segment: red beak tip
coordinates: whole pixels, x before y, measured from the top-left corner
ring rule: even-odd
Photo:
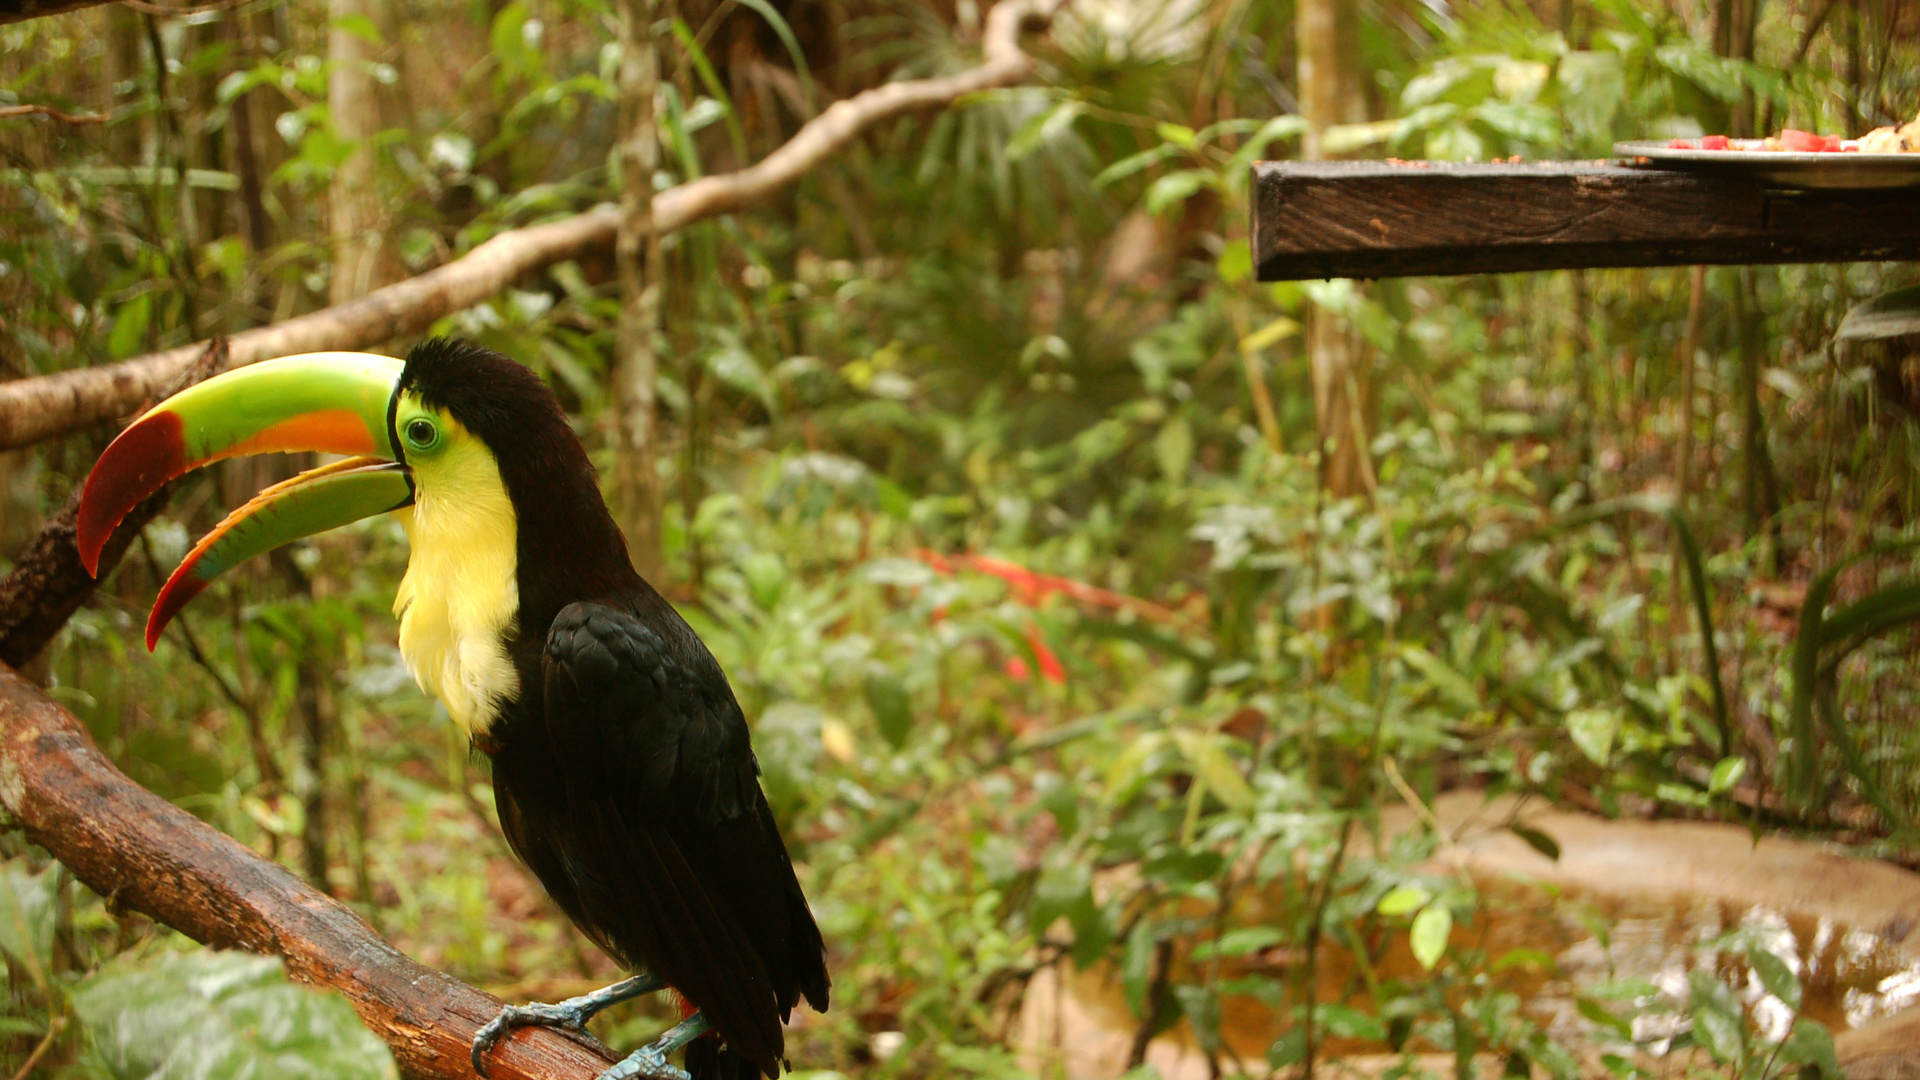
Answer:
[[[86,538],[76,540],[76,545],[83,567],[91,577],[99,578],[99,565],[104,545],[99,543],[88,543]]]

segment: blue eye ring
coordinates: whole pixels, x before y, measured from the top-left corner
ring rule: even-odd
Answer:
[[[404,429],[404,438],[411,447],[418,450],[429,449],[436,444],[439,438],[439,429],[432,421],[424,417],[415,417],[407,422]]]

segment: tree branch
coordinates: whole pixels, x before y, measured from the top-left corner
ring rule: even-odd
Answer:
[[[108,2],[108,0],[0,0],[0,24],[6,24],[55,14]]]
[[[142,912],[206,944],[281,956],[294,979],[343,991],[368,1027],[391,1047],[404,1076],[438,1080],[472,1080],[467,1051],[473,1036],[498,1010],[499,1002],[464,983],[416,964],[391,947],[351,910],[127,778],[96,748],[80,722],[7,666],[0,666],[0,801],[35,841],[110,902]],[[15,665],[34,656],[94,590],[96,579],[79,565],[71,505],[45,527],[0,588],[0,657]],[[613,1059],[552,1032],[520,1029],[490,1059],[496,1077],[596,1076]],[[102,575],[118,563],[142,524],[163,506],[172,485],[143,502],[115,532],[102,556]],[[226,357],[218,339],[170,392],[217,372]]]
[[[98,578],[83,567],[74,539],[81,488],[76,487],[64,507],[48,521],[5,579],[0,581],[0,663],[19,668],[37,656],[77,609],[92,595]],[[176,484],[169,483],[135,506],[109,538],[99,561],[100,578],[117,565],[131,544],[170,498]],[[227,363],[227,339],[216,336],[161,397],[169,396],[219,372]]]
[[[61,122],[74,125],[93,125],[106,123],[109,118],[103,114],[71,114],[48,106],[33,104],[0,106],[0,119],[28,115],[42,115]]]
[[[94,891],[119,905],[142,912],[210,946],[280,956],[295,980],[342,991],[371,1031],[390,1046],[403,1076],[425,1080],[472,1080],[467,1051],[475,1034],[500,1008],[499,1000],[403,956],[350,909],[127,778],[98,751],[76,718],[10,669],[0,668],[0,800],[29,834]],[[502,1080],[595,1076],[613,1061],[549,1029],[519,1028],[490,1057],[491,1075]]]
[[[501,233],[452,262],[353,301],[231,337],[229,347],[233,367],[299,352],[360,349],[419,333],[440,318],[484,301],[521,275],[611,243],[618,225],[618,206],[604,203],[570,218]],[[1032,69],[1032,59],[1019,48],[1018,36],[1024,24],[1047,24],[1064,0],[1002,0],[988,15],[983,42],[984,64],[950,76],[886,84],[833,104],[764,160],[738,172],[702,178],[653,197],[654,226],[662,234],[742,208],[794,182],[877,123],[913,110],[946,105],[961,96],[1022,81]],[[124,415],[171,380],[199,353],[199,345],[189,345],[115,363],[0,384],[0,450],[25,446]]]

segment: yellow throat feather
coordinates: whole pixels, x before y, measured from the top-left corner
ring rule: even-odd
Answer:
[[[410,540],[409,565],[396,593],[394,610],[399,619],[399,647],[407,667],[423,690],[441,699],[454,721],[471,737],[487,732],[503,703],[518,694],[518,676],[504,646],[513,631],[519,605],[517,585],[517,518],[493,456],[483,443],[443,413],[443,449],[429,459],[409,462],[415,475],[416,503],[395,512]]]

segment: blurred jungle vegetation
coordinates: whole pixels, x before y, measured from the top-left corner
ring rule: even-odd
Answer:
[[[829,943],[835,1007],[792,1030],[790,1056],[807,1077],[1060,1076],[1060,1064],[1016,1038],[1024,997],[1056,965],[1106,972],[1120,989],[1136,1065],[1153,1035],[1174,1029],[1222,1075],[1291,1075],[1349,1053],[1389,1054],[1400,1076],[1492,1058],[1511,1076],[1639,1075],[1661,1053],[1705,1075],[1777,1076],[1830,1061],[1823,1028],[1803,1017],[1775,1044],[1709,967],[1677,995],[1629,981],[1577,990],[1577,1017],[1550,1024],[1515,987],[1554,977],[1550,953],[1490,950],[1463,934],[1489,898],[1439,867],[1434,831],[1381,832],[1381,815],[1466,786],[1622,816],[1721,818],[1912,862],[1920,803],[1914,521],[1920,514],[1920,366],[1913,339],[1836,341],[1851,306],[1917,279],[1902,265],[1728,267],[1267,285],[1253,281],[1246,239],[1251,160],[1301,153],[1295,0],[1079,0],[1029,45],[1041,63],[1032,82],[883,124],[772,202],[664,237],[657,391],[662,585],[722,660],[753,723],[764,780]],[[619,35],[605,0],[260,0],[191,9],[118,4],[0,26],[0,100],[110,116],[88,127],[33,115],[0,121],[0,372],[27,378],[279,321],[442,264],[494,234],[618,197]],[[616,976],[511,858],[496,828],[486,768],[401,666],[389,607],[407,550],[386,519],[315,538],[223,578],[148,655],[139,639],[147,605],[190,541],[284,466],[248,461],[195,478],[35,669],[128,774],[351,904],[407,953],[510,999],[558,999]],[[1856,134],[1920,110],[1920,3],[1867,0],[1355,0],[1351,120],[1316,133],[1321,154],[1458,159],[1604,157],[1615,139],[1799,129]],[[212,954],[83,890],[15,831],[0,836],[5,1076],[372,1076],[392,1069],[341,1002],[286,988],[267,961]],[[656,0],[658,189],[759,159],[835,97],[977,63],[983,9],[973,0]],[[435,327],[510,353],[549,377],[603,471],[614,474],[616,266],[605,251],[551,267]],[[0,549],[16,553],[112,438],[104,428],[0,456]],[[1357,490],[1328,484],[1312,388],[1313,322],[1346,336],[1365,447]],[[337,174],[359,152],[372,164],[351,186],[371,254],[343,281]],[[328,79],[344,69],[371,77],[371,136],[345,137]],[[1252,1006],[1278,1016],[1279,1038],[1250,1058],[1222,1037],[1223,1018]],[[654,1002],[596,1025],[610,1044],[637,1045],[668,1019]],[[1793,971],[1751,959],[1769,989],[1797,1003]],[[1330,988],[1317,969],[1337,950],[1351,975]]]

